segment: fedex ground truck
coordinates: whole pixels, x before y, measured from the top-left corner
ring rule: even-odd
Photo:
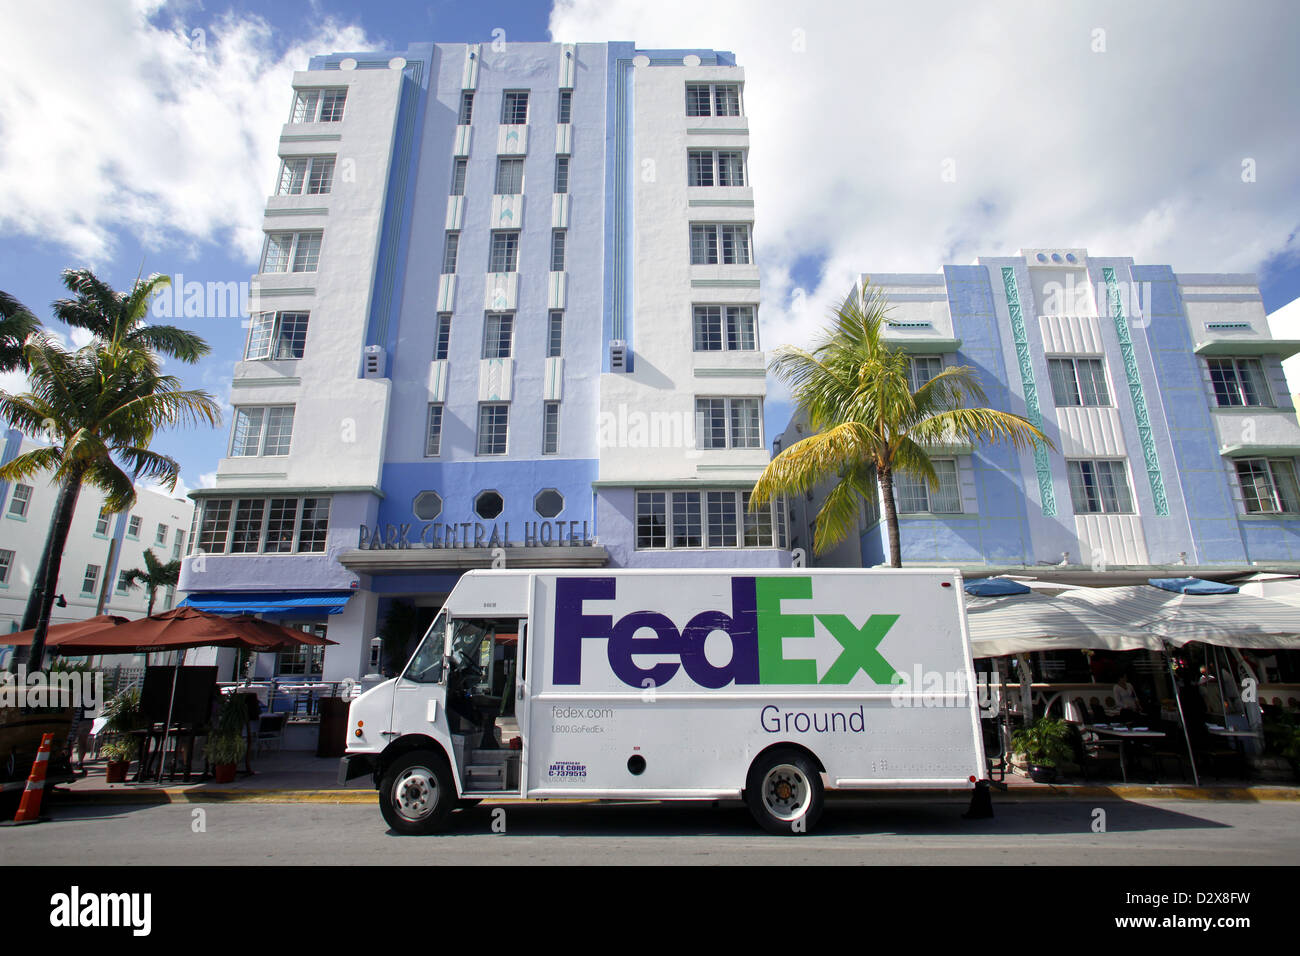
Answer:
[[[352,702],[339,782],[370,776],[378,789],[383,817],[396,832],[423,833],[440,829],[453,809],[487,798],[663,800],[743,798],[762,827],[777,833],[805,833],[817,822],[826,789],[973,788],[986,774],[960,574],[950,570],[793,570],[468,571],[458,582],[400,676],[370,689]]]

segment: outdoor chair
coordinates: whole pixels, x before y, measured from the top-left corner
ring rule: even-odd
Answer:
[[[281,749],[287,714],[267,714],[262,716],[259,721],[256,737],[257,752],[260,754],[273,745],[277,753]]]

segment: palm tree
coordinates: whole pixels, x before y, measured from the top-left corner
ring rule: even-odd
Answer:
[[[910,356],[889,344],[882,332],[889,306],[880,291],[867,285],[860,301],[852,293],[834,314],[834,322],[812,351],[786,346],[778,349],[769,369],[791,386],[796,405],[807,417],[814,434],[790,446],[769,463],[753,488],[750,510],[760,509],[779,495],[805,492],[828,480],[835,482],[817,516],[814,549],[820,553],[843,541],[855,527],[862,498],[874,498],[878,479],[882,493],[892,567],[901,567],[901,550],[893,480],[898,471],[922,478],[935,490],[940,484],[928,452],[964,437],[973,443],[1007,441],[1020,450],[1048,440],[1039,429],[1019,415],[983,407],[965,407],[968,400],[983,402],[987,399],[971,367],[949,367],[913,391],[909,382]]]
[[[53,444],[18,456],[0,469],[0,480],[19,480],[51,472],[60,489],[36,580],[25,612],[23,629],[36,628],[28,664],[39,669],[64,546],[82,483],[87,482],[105,491],[108,511],[125,511],[135,502],[134,481],[156,479],[173,489],[181,468],[174,459],[148,450],[158,428],[201,422],[219,423],[220,407],[204,390],[183,391],[179,378],[161,374],[157,352],[192,364],[210,350],[196,334],[170,326],[146,326],[145,319],[154,290],[170,282],[164,275],[136,281],[129,293],[116,292],[87,270],[67,270],[62,280],[76,298],[55,302],[55,314],[67,323],[93,332],[94,342],[75,352],[67,352],[43,334],[29,337],[25,348],[30,392],[18,396],[0,392],[0,418],[28,434],[46,434]]]
[[[26,367],[23,351],[24,345],[29,336],[41,328],[39,320],[20,302],[10,294],[0,291],[0,373]]]
[[[143,553],[145,569],[136,568],[125,572],[125,582],[128,588],[142,585],[146,588],[148,596],[147,616],[152,616],[157,593],[160,588],[175,588],[178,583],[181,566],[179,559],[164,563],[158,560],[150,547]]]

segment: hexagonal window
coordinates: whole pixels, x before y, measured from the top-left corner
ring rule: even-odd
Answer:
[[[431,521],[437,518],[443,510],[443,500],[437,492],[430,490],[426,490],[418,494],[413,501],[413,513],[422,520]]]
[[[479,517],[488,520],[496,519],[502,512],[504,507],[503,498],[496,490],[481,491],[474,500],[474,510]]]
[[[534,499],[534,509],[539,516],[549,519],[555,518],[563,511],[565,503],[563,496],[556,489],[548,488],[538,493]]]

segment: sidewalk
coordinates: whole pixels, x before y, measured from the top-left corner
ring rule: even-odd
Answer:
[[[244,801],[274,803],[308,802],[330,804],[375,803],[378,797],[368,778],[358,778],[341,787],[337,782],[338,758],[318,758],[308,752],[285,752],[257,757],[252,776],[241,772],[232,783],[217,784],[210,779],[192,782],[173,781],[115,784],[105,783],[103,761],[88,762],[88,776],[58,787],[54,800],[66,804],[136,804]],[[1152,784],[1090,783],[1039,784],[1018,775],[1009,775],[1004,784],[993,784],[993,801],[998,802],[1045,799],[1182,799],[1249,801],[1300,801],[1300,786],[1293,784],[1265,784],[1230,781],[1203,782],[1199,788],[1187,783]],[[900,799],[969,800],[970,790],[915,790],[831,794],[831,799],[895,800]]]

